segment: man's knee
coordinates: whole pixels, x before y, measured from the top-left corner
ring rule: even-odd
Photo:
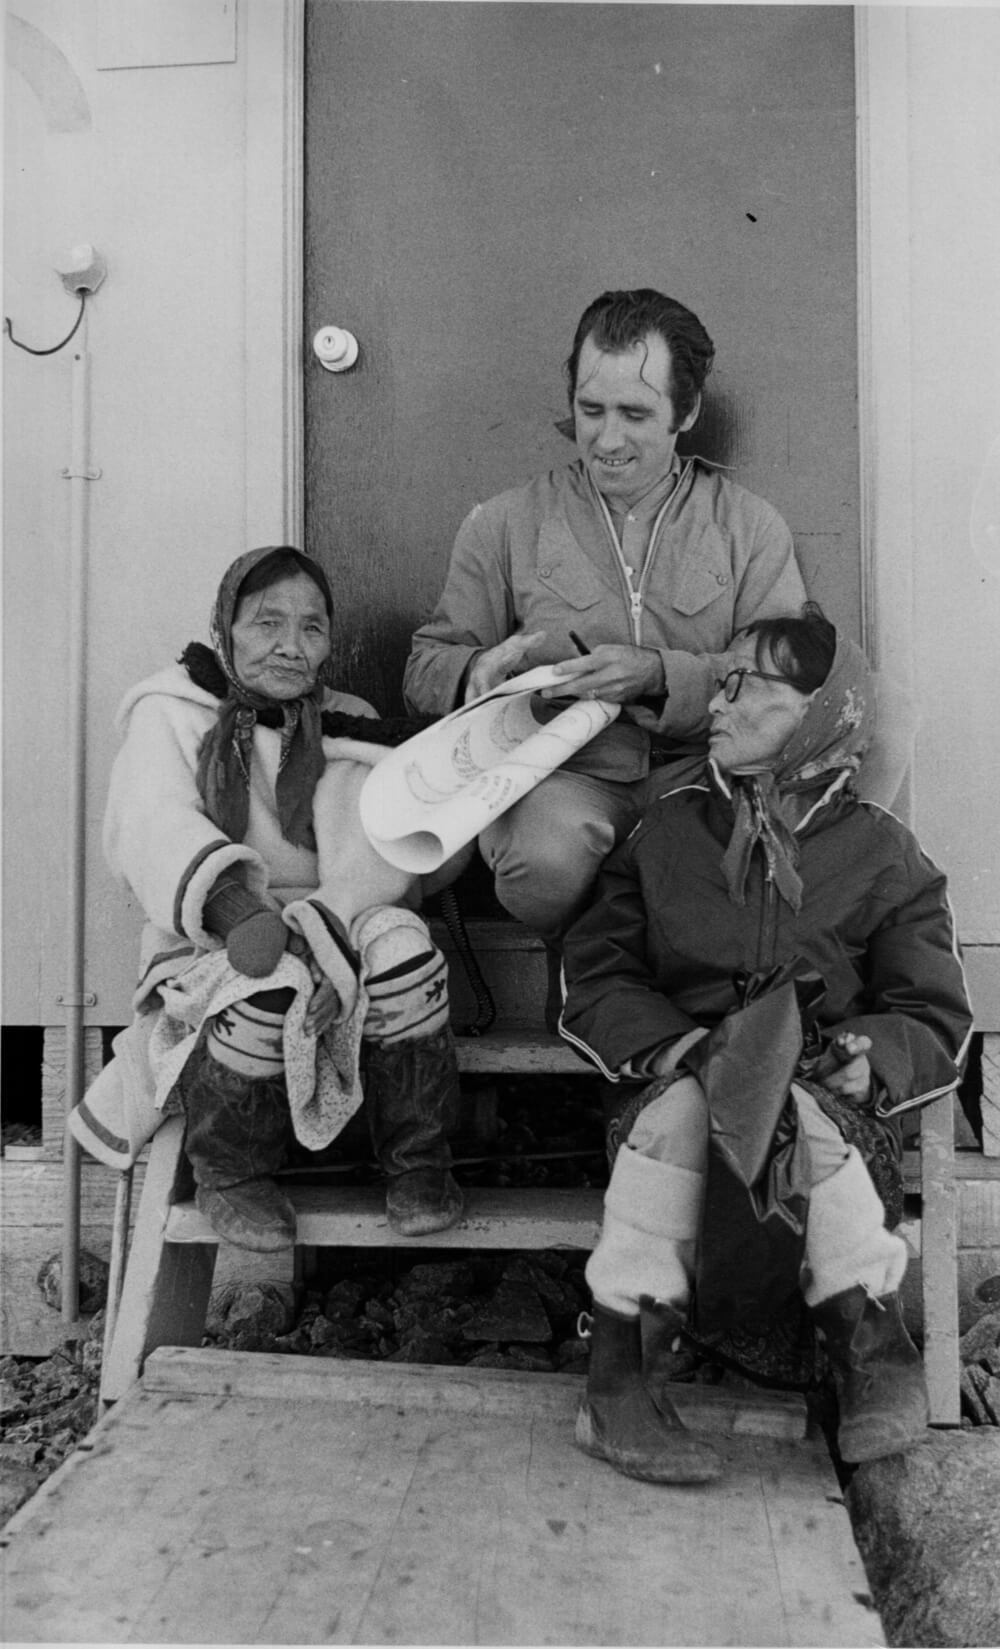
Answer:
[[[545,782],[487,828],[479,838],[481,853],[496,877],[498,899],[512,914],[541,933],[555,935],[577,912],[594,881],[601,864],[632,822],[627,799],[610,798],[582,784],[560,783],[559,775]]]

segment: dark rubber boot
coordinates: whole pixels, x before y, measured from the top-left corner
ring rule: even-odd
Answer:
[[[837,1444],[843,1461],[855,1463],[901,1452],[924,1436],[930,1415],[921,1357],[905,1329],[897,1293],[876,1297],[860,1284],[812,1307],[812,1317],[824,1335],[836,1385],[839,1410]]]
[[[403,1236],[422,1236],[453,1226],[464,1211],[462,1194],[452,1175],[448,1134],[457,1123],[460,1101],[459,1078],[452,1033],[448,1027],[427,1037],[391,1043],[366,1044],[365,1097],[372,1142],[380,1166],[387,1176],[386,1211],[390,1225]]]
[[[295,1211],[271,1176],[284,1163],[293,1133],[284,1078],[252,1079],[216,1061],[201,1041],[187,1061],[178,1086],[187,1120],[185,1146],[196,1184],[195,1203],[219,1236],[233,1245],[258,1252],[274,1252],[291,1246],[295,1239]]]
[[[655,1403],[643,1381],[640,1318],[625,1317],[597,1305],[593,1306],[587,1391],[576,1420],[575,1442],[587,1452],[608,1462],[624,1475],[651,1482],[679,1484],[703,1483],[719,1478],[722,1464],[712,1448],[686,1430],[671,1403],[661,1395]]]

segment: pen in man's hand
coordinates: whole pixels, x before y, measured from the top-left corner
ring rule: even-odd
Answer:
[[[573,630],[568,631],[569,638],[577,649],[580,654],[586,656],[590,654],[590,649]]]

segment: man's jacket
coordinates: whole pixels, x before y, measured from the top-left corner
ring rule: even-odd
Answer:
[[[476,506],[459,529],[444,590],[432,618],[416,632],[403,681],[410,710],[443,715],[460,703],[463,680],[478,655],[517,632],[545,631],[546,641],[531,653],[530,664],[554,663],[575,655],[570,629],[591,649],[601,643],[635,644],[660,651],[669,696],[658,710],[634,709],[597,737],[574,762],[575,768],[628,782],[646,776],[650,733],[678,757],[705,745],[708,701],[714,692],[718,658],[739,630],[755,619],[798,612],[806,598],[788,527],[770,504],[693,458],[682,463],[678,480],[656,525],[645,565],[632,590],[618,546],[583,463],[578,461]]]

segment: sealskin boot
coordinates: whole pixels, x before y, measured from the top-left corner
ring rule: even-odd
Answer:
[[[387,1177],[386,1214],[392,1228],[404,1236],[426,1235],[453,1226],[463,1213],[463,1196],[451,1173],[451,1154],[447,1135],[457,1122],[460,1102],[459,1078],[451,1029],[447,1027],[427,1037],[390,1043],[368,1043],[366,1050],[365,1097],[372,1143],[379,1163]]]
[[[178,1086],[187,1120],[185,1146],[196,1184],[195,1203],[219,1237],[236,1246],[258,1252],[276,1252],[294,1244],[296,1227],[294,1207],[271,1177],[284,1163],[292,1135],[285,1078],[252,1079],[215,1060],[203,1042],[198,1044],[185,1066]]]
[[[923,1437],[930,1416],[922,1360],[903,1323],[898,1293],[875,1296],[859,1284],[812,1307],[812,1317],[824,1335],[834,1376],[839,1406],[837,1441],[842,1460],[852,1464],[900,1452]]]
[[[686,1430],[671,1403],[661,1394],[655,1403],[643,1381],[640,1321],[593,1304],[587,1393],[576,1418],[576,1443],[587,1452],[608,1462],[624,1475],[651,1482],[679,1484],[704,1483],[719,1478],[722,1464],[712,1448]]]

